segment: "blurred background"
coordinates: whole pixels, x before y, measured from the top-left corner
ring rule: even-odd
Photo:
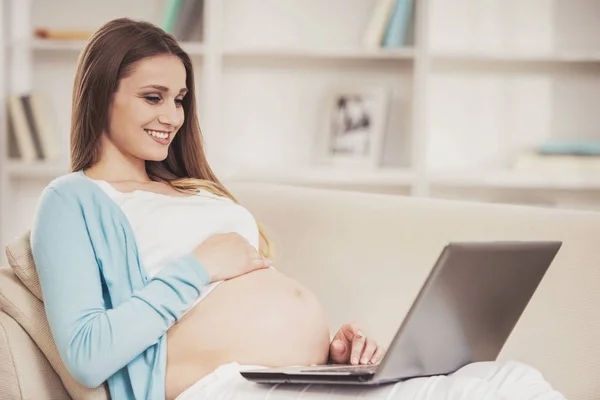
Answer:
[[[41,190],[54,178],[68,172],[68,147],[72,85],[78,56],[91,32],[115,17],[150,20],[175,36],[194,61],[199,117],[209,161],[222,181],[249,180],[403,195],[585,209],[600,209],[600,0],[101,0],[0,0],[0,241],[2,245],[29,228]]]

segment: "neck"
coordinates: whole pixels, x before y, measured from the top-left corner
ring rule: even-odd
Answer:
[[[121,181],[144,182],[149,182],[151,181],[146,171],[144,160],[125,154],[115,147],[113,143],[104,135],[101,136],[101,146],[102,150],[98,161],[91,167],[85,171],[86,175],[93,179],[97,179],[115,182]]]

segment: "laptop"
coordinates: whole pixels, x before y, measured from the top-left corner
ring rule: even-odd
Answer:
[[[495,360],[536,290],[562,244],[558,241],[516,241],[512,242],[462,242],[450,243],[445,246],[396,333],[382,361],[375,365],[339,365],[295,366],[272,368],[256,368],[240,371],[241,375],[251,381],[261,383],[288,383],[376,385],[420,377],[450,374],[470,363]]]

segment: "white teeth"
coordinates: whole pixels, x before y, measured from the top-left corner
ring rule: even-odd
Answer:
[[[166,139],[170,136],[168,135],[170,134],[161,132],[150,130],[144,130],[150,135],[159,138],[164,139]]]

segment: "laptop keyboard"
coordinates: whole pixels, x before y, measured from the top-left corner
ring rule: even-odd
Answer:
[[[339,366],[329,367],[329,366],[312,369],[304,369],[303,372],[309,372],[332,373],[349,372],[359,374],[371,373],[375,373],[377,369],[378,365],[354,365],[356,366],[350,365],[352,366]]]

